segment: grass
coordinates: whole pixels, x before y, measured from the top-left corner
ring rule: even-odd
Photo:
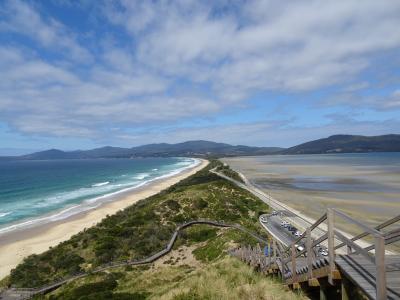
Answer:
[[[257,219],[259,212],[268,210],[267,206],[248,192],[209,172],[209,169],[222,165],[219,161],[213,161],[209,166],[190,177],[156,195],[143,200],[114,215],[106,217],[99,224],[74,235],[71,239],[60,244],[39,255],[32,255],[28,257],[12,271],[6,282],[17,287],[33,287],[40,286],[80,271],[89,271],[93,268],[108,262],[145,257],[154,253],[165,247],[176,227],[183,222],[201,218],[237,223],[253,231],[263,233]],[[210,252],[206,254],[197,252],[198,257],[214,257],[212,248],[205,248],[203,252]],[[208,229],[199,234],[205,239],[213,238],[212,230]],[[232,235],[239,241],[245,239],[239,235]],[[199,235],[192,237],[196,240],[201,239]],[[216,248],[219,241],[214,241]]]
[[[217,171],[233,179],[242,183],[244,183],[243,178],[235,171],[231,169],[229,165],[225,164],[221,164],[216,168],[216,172]]]
[[[250,267],[231,257],[225,257],[212,263],[206,264],[199,268],[193,268],[189,266],[170,266],[162,268],[152,268],[145,270],[139,268],[126,272],[117,272],[86,279],[86,283],[81,282],[61,289],[46,298],[51,299],[94,299],[94,293],[92,298],[87,298],[86,292],[97,286],[96,300],[103,299],[102,293],[109,299],[125,299],[124,297],[133,297],[128,299],[158,299],[162,300],[201,299],[217,300],[244,299],[307,299],[303,294],[284,289],[279,281],[268,279],[256,272]],[[103,285],[111,287],[108,291],[104,290]]]
[[[14,269],[6,280],[8,284],[25,287],[43,284],[78,270],[90,271],[93,267],[109,261],[147,256],[165,247],[176,226],[186,221],[204,218],[239,224],[263,236],[263,231],[258,222],[258,214],[269,210],[266,205],[249,193],[209,172],[210,169],[222,164],[215,160],[206,168],[185,180],[154,196],[148,198],[112,216],[107,217],[97,225],[74,236],[69,240],[39,255],[30,256]],[[303,295],[283,289],[282,284],[253,271],[250,267],[227,255],[227,250],[239,244],[256,245],[254,238],[232,228],[217,228],[206,225],[196,225],[183,230],[174,246],[174,250],[159,262],[143,266],[135,267],[129,266],[89,275],[71,282],[47,295],[35,299],[93,300],[118,299],[172,299],[176,300],[189,299],[304,299]]]

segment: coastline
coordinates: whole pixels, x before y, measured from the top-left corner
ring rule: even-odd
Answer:
[[[92,210],[82,212],[62,220],[44,224],[31,228],[7,233],[1,236],[0,243],[0,279],[9,274],[10,270],[23,260],[28,255],[41,253],[58,244],[63,241],[67,240],[73,235],[78,233],[84,229],[92,226],[96,224],[108,215],[111,215],[143,199],[156,194],[202,169],[208,165],[208,161],[201,159],[201,163],[195,166],[173,176],[153,181],[146,185],[122,194],[114,200],[106,203]]]

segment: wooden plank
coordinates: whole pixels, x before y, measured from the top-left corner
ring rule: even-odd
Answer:
[[[376,276],[376,295],[377,299],[386,299],[387,297],[386,281],[385,262],[385,242],[384,237],[380,236],[382,235],[379,235],[375,236],[375,254]]]
[[[306,241],[307,259],[308,275],[308,279],[309,279],[313,278],[312,269],[312,257],[313,259],[312,251],[312,247],[311,230],[312,229],[308,228],[306,230],[306,235],[307,239]]]
[[[333,285],[333,281],[332,274],[335,269],[335,261],[334,242],[334,212],[332,208],[328,208],[327,211],[328,234],[328,248],[329,262],[329,266],[330,270],[328,279],[329,283]]]
[[[308,285],[311,287],[316,287],[320,286],[319,281],[315,278],[311,278],[313,279],[308,279]]]

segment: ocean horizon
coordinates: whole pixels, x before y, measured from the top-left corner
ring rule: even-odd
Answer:
[[[42,160],[8,161],[0,162],[0,235],[13,231],[61,220],[83,212],[97,208],[104,203],[112,201],[121,194],[144,186],[154,181],[176,175],[189,168],[195,167],[201,162],[197,159],[191,158],[136,158],[132,159],[94,159],[60,160]]]

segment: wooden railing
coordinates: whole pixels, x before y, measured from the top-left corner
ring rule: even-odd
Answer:
[[[281,267],[283,271],[291,269],[290,279],[292,283],[297,283],[297,258],[306,256],[307,266],[308,271],[307,274],[308,279],[313,279],[313,264],[316,258],[316,247],[327,240],[328,262],[329,269],[328,280],[332,284],[337,275],[337,271],[335,262],[335,258],[338,250],[346,247],[346,254],[361,254],[375,265],[375,277],[376,299],[386,299],[387,295],[386,275],[385,264],[385,245],[400,240],[400,229],[395,229],[386,233],[379,231],[393,224],[400,220],[400,215],[393,218],[381,224],[374,228],[371,228],[363,223],[352,218],[346,214],[334,208],[328,208],[327,213],[322,216],[311,226],[283,252],[281,258],[285,267]],[[363,230],[364,232],[352,238],[348,237],[335,226],[335,218],[340,218],[349,224],[355,225]],[[311,231],[326,220],[328,230],[325,234],[314,240],[313,240]],[[364,248],[355,242],[367,236],[371,236],[375,239],[373,244]],[[298,251],[295,246],[305,239],[305,247],[303,251]],[[339,244],[335,245],[338,240]],[[374,250],[373,254],[370,250]]]
[[[318,272],[319,277],[327,276],[329,282],[333,285],[335,280],[342,278],[336,265],[335,260],[337,255],[349,257],[356,255],[360,255],[368,260],[374,267],[374,275],[362,267],[359,268],[369,274],[360,274],[363,276],[369,276],[369,280],[375,280],[374,285],[376,293],[375,299],[387,299],[387,288],[385,264],[385,258],[386,254],[385,245],[391,244],[400,240],[400,228],[398,227],[386,232],[381,231],[400,221],[400,215],[397,216],[373,228],[371,228],[363,223],[352,218],[346,214],[334,208],[329,208],[325,214],[319,218],[316,222],[306,229],[304,233],[291,244],[287,248],[274,238],[267,245],[269,254],[267,257],[261,252],[256,249],[247,248],[244,252],[239,248],[233,251],[232,254],[251,264],[254,260],[254,257],[258,257],[258,260],[263,261],[263,271],[268,272],[273,269],[279,269],[282,275],[283,281],[287,284],[294,285],[306,279],[309,284],[315,284],[315,272]],[[360,228],[363,232],[353,237],[349,237],[337,228],[335,220],[339,218],[347,223]],[[323,235],[316,237],[312,231],[325,221],[327,224],[327,230]],[[366,247],[356,242],[363,238],[373,236],[373,244]],[[319,255],[317,247],[323,244],[327,245],[328,254],[327,258]],[[300,251],[296,249],[296,245],[304,242],[304,249]],[[319,272],[323,269],[325,274]],[[303,264],[300,268],[299,263]]]
[[[168,243],[165,248],[154,254],[141,259],[110,262],[102,265],[88,272],[80,272],[58,280],[38,288],[11,288],[13,293],[21,292],[21,297],[17,299],[28,299],[34,295],[43,294],[73,280],[95,273],[101,272],[108,269],[131,265],[140,265],[152,263],[163,256],[167,254],[172,250],[173,246],[177,239],[180,231],[188,227],[199,224],[211,225],[211,226],[232,228],[243,232],[251,236],[261,243],[267,243],[268,241],[259,235],[249,230],[238,224],[230,224],[223,221],[218,221],[203,219],[199,219],[197,220],[189,221],[178,226],[173,233]],[[1,300],[1,294],[8,291],[3,291],[0,295]]]

